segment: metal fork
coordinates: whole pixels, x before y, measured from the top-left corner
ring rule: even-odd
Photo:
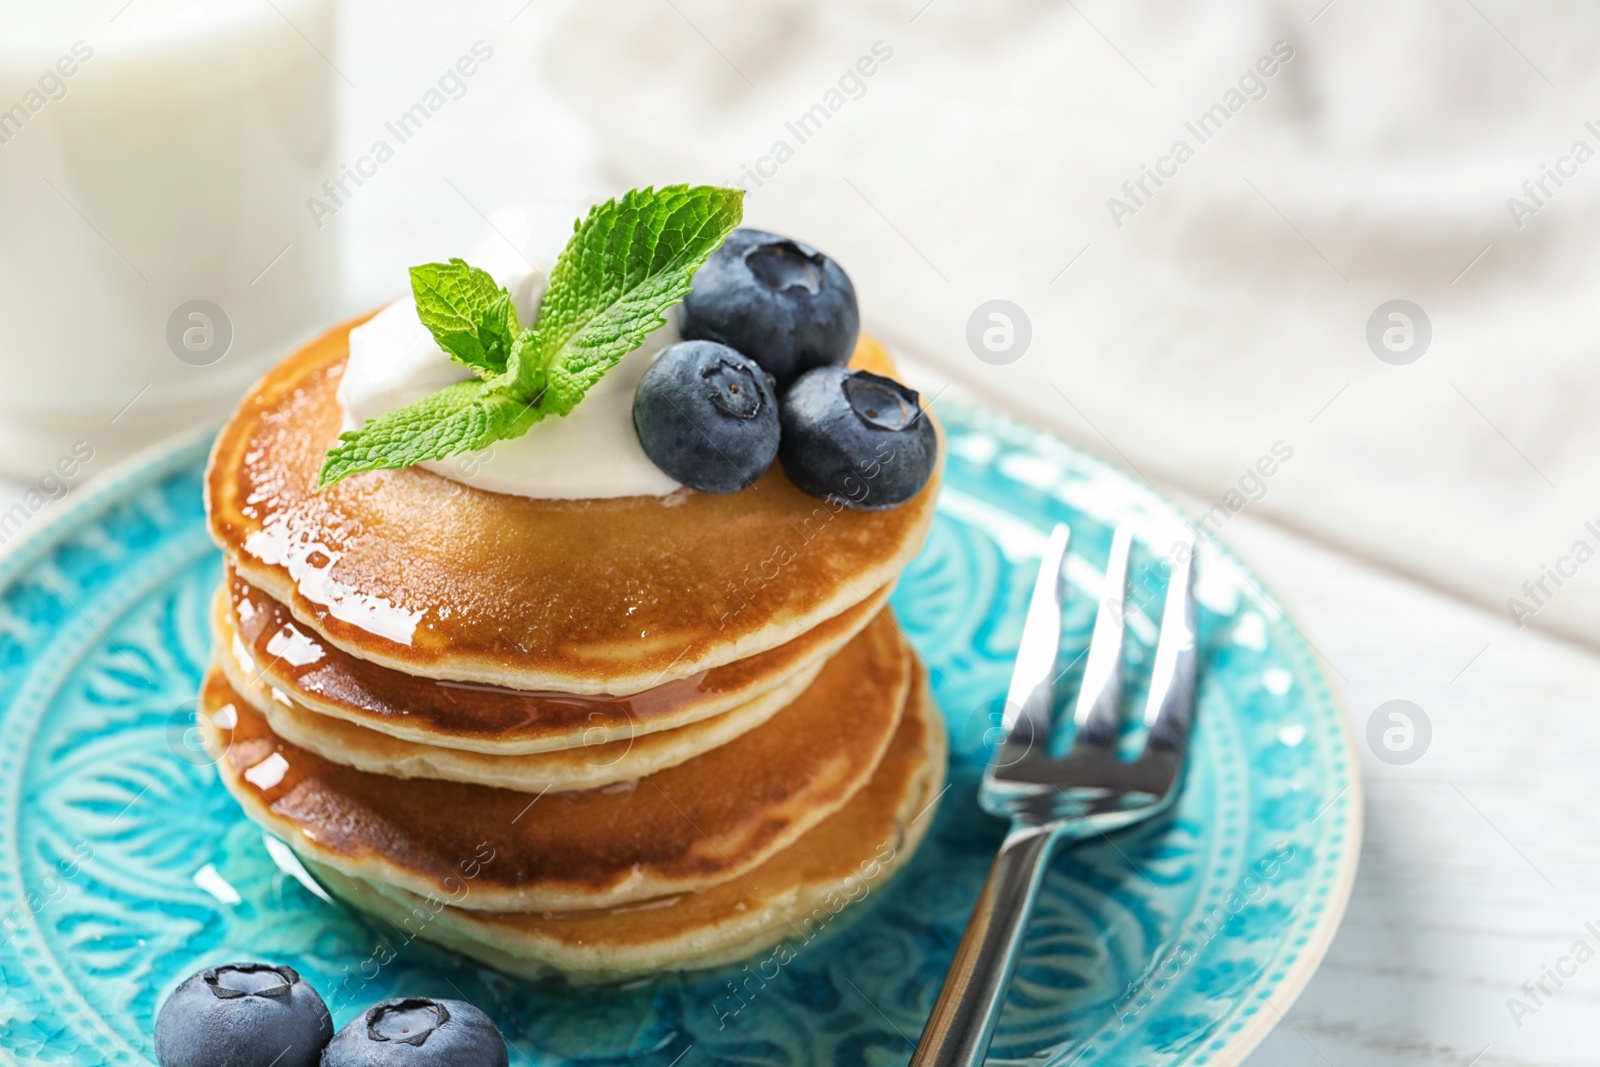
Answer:
[[[1058,842],[1102,835],[1145,820],[1169,808],[1179,792],[1192,717],[1196,660],[1195,615],[1191,577],[1192,535],[1175,548],[1144,718],[1149,730],[1143,752],[1132,761],[1119,758],[1122,658],[1128,560],[1133,537],[1127,526],[1115,530],[1081,686],[1074,708],[1075,737],[1065,757],[1050,755],[1053,694],[1061,627],[1062,573],[1070,531],[1058,524],[1050,535],[1032,595],[1002,723],[1003,737],[986,771],[978,800],[986,812],[1009,819],[1012,826],[1000,849],[913,1058],[911,1067],[977,1067],[988,1051],[1048,861]]]

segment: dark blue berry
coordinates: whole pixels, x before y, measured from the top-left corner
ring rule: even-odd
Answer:
[[[322,1057],[322,1067],[508,1067],[508,1048],[498,1028],[482,1011],[463,1001],[410,997],[383,1001],[348,1022],[329,1043]]]
[[[261,963],[233,963],[205,969],[189,977],[170,995],[158,1013],[154,1035],[156,1058],[163,1067],[314,1067],[333,1034],[331,1016],[321,997],[292,968]]]
[[[924,413],[917,393],[897,381],[867,372],[827,366],[805,373],[786,393],[783,401],[781,458],[785,472],[800,489],[816,497],[836,496],[847,506],[863,510],[885,510],[908,501],[926,485],[938,461],[938,433]]]
[[[724,343],[752,358],[775,378],[780,393],[801,374],[815,367],[844,364],[851,358],[859,330],[859,314],[853,285],[844,271],[829,257],[799,242],[759,230],[737,228],[695,274],[692,291],[683,302],[683,337]]]
[[[659,468],[684,485],[707,493],[731,493],[749,486],[769,468],[778,453],[780,429],[778,407],[772,385],[757,363],[724,345],[708,341],[688,341],[666,347],[647,371],[636,391],[633,410],[635,428],[644,451]]]

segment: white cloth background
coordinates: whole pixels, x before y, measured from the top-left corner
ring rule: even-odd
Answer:
[[[795,150],[747,199],[750,223],[801,236],[834,255],[853,273],[868,324],[952,376],[1126,466],[1217,501],[1279,440],[1294,450],[1248,508],[1503,610],[1512,595],[1539,609],[1532,622],[1600,641],[1600,569],[1560,563],[1600,512],[1596,282],[1600,159],[1560,164],[1573,175],[1517,226],[1507,203],[1581,139],[1600,152],[1596,59],[1600,12],[1578,4],[1515,5],[1484,0],[1184,3],[759,0],[628,0],[571,8],[544,51],[553,83],[598,132],[610,184],[735,178],[783,139]],[[991,297],[1015,301],[1032,320],[1032,347],[1008,367],[980,363],[965,343],[968,315]],[[1432,345],[1416,363],[1398,367],[1376,359],[1364,338],[1369,314],[1396,297],[1418,303],[1432,322]],[[1185,129],[1282,40],[1294,54],[1205,144]],[[894,54],[803,145],[787,128],[881,40]],[[1106,203],[1182,137],[1195,153],[1119,227]],[[1556,566],[1578,573],[1536,604],[1520,587]]]

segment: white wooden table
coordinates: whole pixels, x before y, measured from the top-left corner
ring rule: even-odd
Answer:
[[[1434,732],[1428,752],[1413,765],[1390,766],[1362,747],[1367,810],[1361,867],[1346,918],[1320,970],[1287,1017],[1248,1062],[1254,1067],[1386,1067],[1403,1064],[1591,1066],[1600,1056],[1600,917],[1596,753],[1600,751],[1600,655],[1529,629],[1517,631],[1506,618],[1334,553],[1242,513],[1225,535],[1280,596],[1333,666],[1360,738],[1372,710],[1389,699],[1409,699],[1425,709]],[[1544,968],[1574,972],[1557,984]],[[1512,996],[1531,1009],[1512,1014]]]

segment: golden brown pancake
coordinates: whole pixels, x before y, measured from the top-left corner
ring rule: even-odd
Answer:
[[[279,737],[328,760],[368,772],[402,778],[422,778],[471,783],[532,793],[594,789],[647,776],[701,755],[761,725],[800,696],[815,679],[827,660],[818,660],[744,706],[673,729],[544,752],[500,754],[434,746],[403,739],[305,708],[289,693],[270,684],[250,660],[234,630],[226,603],[219,600],[218,637],[215,663],[234,690],[267,719],[270,729]]]
[[[335,393],[345,366],[351,321],[327,332],[275,367],[251,391],[216,441],[206,477],[209,529],[242,578],[288,606],[295,617],[347,652],[409,674],[535,690],[628,695],[779,647],[888,586],[921,546],[933,515],[938,476],[911,502],[882,511],[861,511],[805,495],[788,480],[778,464],[746,491],[717,495],[685,490],[665,498],[542,500],[485,492],[417,468],[365,473],[314,494],[315,477],[342,424]],[[862,340],[857,364],[885,368],[887,359],[874,341]]]
[[[393,884],[419,894],[452,895],[468,863],[481,867],[460,907],[476,910],[565,910],[604,907],[710,887],[766,860],[837,809],[867,782],[891,740],[907,699],[914,656],[886,611],[833,658],[801,697],[766,723],[709,753],[636,782],[593,791],[536,795],[451,782],[398,779],[341,766],[282,740],[215,668],[206,677],[201,696],[213,727],[220,776],[251,818],[290,842],[297,850],[354,878]]]
[[[807,682],[824,661],[863,629],[889,599],[887,585],[862,602],[775,649],[623,698],[541,693],[413,677],[348,654],[293,618],[286,608],[229,570],[214,624],[225,648],[232,649],[235,635],[241,643],[236,659],[250,662],[249,677],[281,691],[300,707],[415,743],[504,755],[587,747],[681,727],[738,709],[742,715],[765,717],[793,698],[795,685]]]
[[[875,775],[846,805],[764,863],[710,889],[614,909],[553,913],[496,914],[465,910],[451,904],[452,896],[422,897],[390,886],[357,881],[311,859],[308,864],[330,892],[393,923],[402,937],[432,941],[516,975],[537,978],[559,974],[578,982],[624,978],[654,971],[715,966],[752,955],[787,940],[750,969],[769,978],[812,938],[832,929],[845,905],[881,891],[889,876],[911,857],[933,819],[945,775],[945,726],[920,676],[907,711]],[[472,883],[463,879],[452,895],[470,899]]]

